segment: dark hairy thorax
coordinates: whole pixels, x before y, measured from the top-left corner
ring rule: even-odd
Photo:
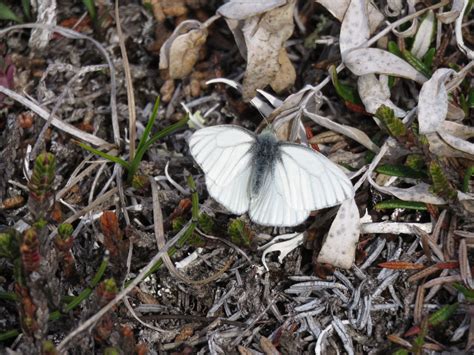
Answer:
[[[279,147],[279,142],[272,132],[266,131],[257,136],[256,141],[252,147],[251,151],[253,158],[253,163],[250,182],[251,195],[254,196],[258,194],[263,185],[268,174],[273,174],[276,163],[281,157],[281,153]]]

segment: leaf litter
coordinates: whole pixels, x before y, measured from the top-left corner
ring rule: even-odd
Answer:
[[[0,166],[5,173],[0,180],[0,257],[1,263],[0,310],[5,316],[0,325],[0,349],[25,354],[42,352],[97,353],[227,353],[256,354],[345,353],[470,352],[474,342],[472,307],[473,186],[472,101],[472,40],[468,1],[425,3],[346,1],[227,1],[219,7],[199,1],[148,0],[146,6],[120,3],[121,34],[114,25],[114,8],[98,2],[92,14],[79,1],[68,6],[51,0],[31,9],[37,24],[15,25],[1,20],[0,65]],[[202,173],[194,167],[186,143],[195,127],[229,123],[260,131],[266,125],[260,114],[272,123],[280,138],[310,145],[341,165],[354,181],[356,197],[336,207],[314,212],[307,222],[294,229],[273,229],[252,225],[246,216],[234,217],[208,197]],[[127,177],[129,153],[131,130],[137,130],[137,152],[152,132],[164,132],[188,113],[191,117],[189,125],[148,145],[137,174]],[[424,203],[425,210],[410,209],[408,203],[377,211],[374,206],[392,196],[403,202]],[[156,95],[164,92],[154,127],[147,127]],[[76,145],[74,138],[101,150],[100,159]],[[343,91],[333,88],[329,65],[339,64],[335,73]],[[12,11],[28,18],[27,8],[12,4]],[[128,106],[137,113],[136,122],[129,128]],[[128,64],[119,56],[121,40],[128,53]],[[310,35],[317,39],[316,48],[304,46]],[[443,56],[441,42],[444,37],[450,54]],[[133,82],[133,93],[125,80],[126,73]]]

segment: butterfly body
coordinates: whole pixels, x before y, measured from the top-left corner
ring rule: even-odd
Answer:
[[[253,197],[258,196],[263,184],[268,177],[269,174],[273,175],[276,162],[281,158],[280,151],[278,147],[279,142],[272,132],[268,131],[265,131],[257,136],[255,142],[251,148],[251,153],[253,157],[254,165],[252,169],[250,182],[251,196]]]
[[[197,130],[189,140],[190,152],[205,174],[207,188],[211,197],[235,214],[248,213],[251,220],[259,224],[269,226],[294,226],[303,222],[313,210],[334,206],[354,195],[352,184],[340,168],[323,155],[303,145],[279,141],[271,131],[265,131],[259,135],[237,126],[229,125],[220,125]]]

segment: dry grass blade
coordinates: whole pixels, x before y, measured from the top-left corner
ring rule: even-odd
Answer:
[[[135,155],[136,129],[136,112],[134,92],[133,85],[127,51],[125,46],[124,37],[121,26],[120,16],[119,9],[119,1],[117,0],[115,2],[115,8],[116,26],[122,58],[124,72],[125,76],[127,92],[129,120],[129,161],[131,162]]]

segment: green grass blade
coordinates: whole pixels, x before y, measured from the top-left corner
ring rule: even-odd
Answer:
[[[418,210],[427,210],[426,204],[421,202],[411,201],[405,201],[397,199],[390,199],[392,200],[388,200],[377,203],[374,207],[376,210],[391,209],[401,208],[405,209]]]
[[[7,5],[2,2],[0,2],[0,20],[13,21],[17,22],[18,23],[23,23],[23,20],[12,11]]]
[[[149,135],[150,137],[151,130],[153,126],[157,116],[159,107],[160,105],[160,97],[157,97],[156,101],[155,102],[151,117],[148,121],[144,131],[140,139],[139,143],[137,147],[137,151],[141,150],[148,139]]]
[[[157,141],[163,138],[179,129],[183,128],[187,124],[188,120],[188,116],[176,123],[165,128],[155,135],[148,140],[137,149],[136,154],[130,165],[127,178],[129,182],[131,182],[145,153],[149,148],[153,144]]]
[[[128,170],[130,167],[128,163],[124,160],[118,157],[105,153],[90,146],[86,144],[79,142],[77,144],[86,150],[103,158],[115,163],[119,164]]]

